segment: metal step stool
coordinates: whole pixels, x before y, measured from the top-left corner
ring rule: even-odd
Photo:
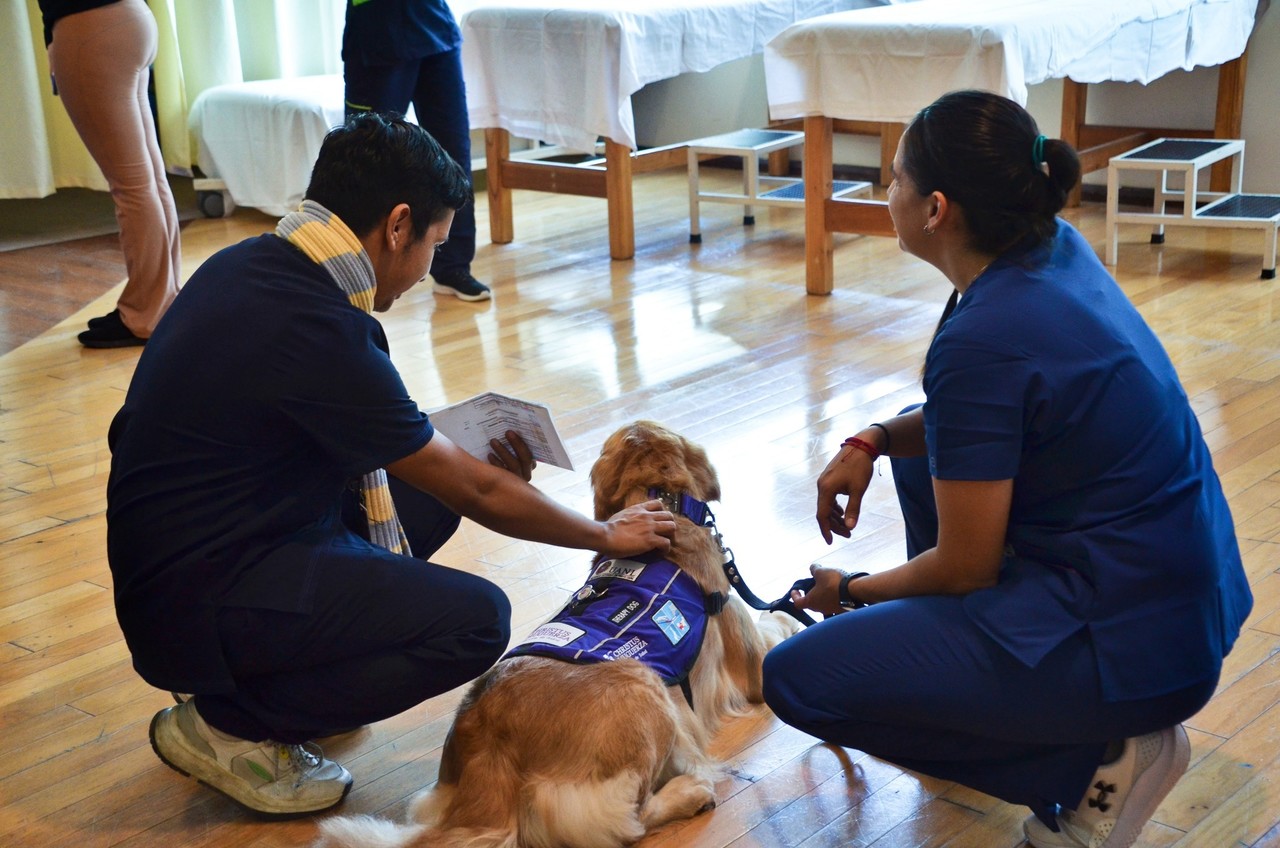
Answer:
[[[690,243],[701,243],[700,206],[701,201],[739,204],[744,207],[743,226],[754,225],[754,205],[804,207],[804,188],[802,179],[787,177],[760,176],[759,171],[759,157],[784,149],[803,146],[804,134],[799,132],[757,129],[745,129],[688,141],[688,161],[690,212]],[[743,161],[743,192],[733,194],[700,190],[700,157],[709,156],[736,156]],[[871,193],[871,183],[863,181],[834,181],[833,197]]]
[[[1264,231],[1262,279],[1274,279],[1276,272],[1277,231],[1280,226],[1280,195],[1242,194],[1244,140],[1168,139],[1162,137],[1111,159],[1108,166],[1107,207],[1106,218],[1107,238],[1106,263],[1113,266],[1117,263],[1119,223],[1153,223],[1152,244],[1164,243],[1164,226],[1200,226],[1259,229]],[[1129,170],[1145,170],[1159,173],[1152,213],[1120,212],[1118,206],[1121,172]],[[1224,193],[1198,191],[1198,179],[1201,172],[1214,164],[1228,159],[1232,160],[1232,191]],[[1177,215],[1166,211],[1169,201],[1181,201],[1182,209]],[[1181,189],[1170,187],[1169,175],[1181,175]]]

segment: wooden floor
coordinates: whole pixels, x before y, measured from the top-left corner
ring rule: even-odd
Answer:
[[[491,247],[483,223],[475,272],[495,288],[492,304],[467,304],[415,289],[385,319],[395,360],[421,406],[430,409],[489,388],[549,403],[577,470],[540,469],[534,481],[568,505],[589,512],[587,469],[606,434],[623,422],[647,416],[672,425],[706,446],[723,479],[719,524],[756,593],[774,598],[814,560],[875,571],[902,559],[901,524],[888,474],[875,480],[854,541],[825,547],[813,521],[816,475],[844,436],[921,398],[918,377],[925,345],[949,289],[936,271],[900,253],[891,239],[838,237],[836,292],[826,299],[805,296],[799,212],[759,208],[755,228],[744,229],[733,206],[703,205],[704,243],[688,245],[684,176],[658,173],[637,179],[637,257],[610,263],[603,202],[517,192],[515,244]],[[314,822],[263,823],[160,764],[148,746],[147,723],[169,698],[136,678],[114,619],[105,547],[106,429],[128,386],[138,351],[83,351],[73,338],[87,318],[112,309],[114,289],[69,310],[55,327],[0,357],[0,846],[157,846],[302,846],[314,835]],[[1172,354],[1207,436],[1234,513],[1257,604],[1211,704],[1187,724],[1193,747],[1192,767],[1143,833],[1140,846],[1280,847],[1280,283],[1259,281],[1260,247],[1255,233],[1172,230],[1164,247],[1151,247],[1140,229],[1125,230],[1117,275]],[[717,810],[645,839],[642,848],[872,845],[1010,848],[1021,844],[1022,810],[956,785],[909,773],[859,753],[828,748],[764,715],[734,723],[716,743],[727,765]],[[327,747],[357,778],[343,811],[401,815],[406,797],[435,779],[440,748],[459,694],[454,691]],[[512,597],[518,636],[551,612],[585,574],[586,554],[503,539],[466,522],[438,559],[497,581]],[[270,227],[270,218],[243,209],[230,219],[194,221],[182,231],[187,272],[217,248]],[[1102,208],[1093,205],[1070,215],[1100,250]],[[16,286],[13,268],[0,253],[0,286]],[[95,258],[70,251],[56,260],[64,269]]]

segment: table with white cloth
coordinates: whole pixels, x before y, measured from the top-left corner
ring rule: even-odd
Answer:
[[[687,155],[680,144],[638,152],[631,97],[645,85],[689,72],[703,72],[729,61],[758,54],[767,41],[797,20],[844,10],[880,5],[892,0],[538,0],[460,0],[453,5],[463,31],[463,60],[471,126],[485,129],[491,241],[504,244],[513,240],[511,190],[528,189],[606,198],[611,256],[619,260],[634,256],[632,174],[685,165]],[[589,153],[604,138],[604,157],[575,164],[511,159],[511,134]]]
[[[189,115],[189,126],[198,143],[197,162],[205,177],[222,183],[235,204],[282,216],[296,208],[301,201],[323,139],[330,129],[344,122],[344,87],[342,75],[320,75],[229,84],[207,89],[196,98]]]
[[[858,10],[813,18],[788,27],[765,47],[764,60],[771,119],[802,119],[805,132],[806,230],[806,286],[813,295],[832,291],[832,232],[892,235],[892,225],[883,202],[831,199],[832,135],[842,120],[908,123],[917,111],[948,91],[964,88],[986,89],[1026,104],[1027,86],[1063,77],[1062,137],[1079,149],[1085,173],[1105,167],[1110,157],[1158,136],[1238,138],[1243,104],[1245,50],[1258,10],[1258,0],[920,0],[914,3]],[[1147,83],[1174,70],[1216,65],[1220,67],[1216,125],[1212,131],[1089,126],[1084,120],[1087,84],[1108,81]]]

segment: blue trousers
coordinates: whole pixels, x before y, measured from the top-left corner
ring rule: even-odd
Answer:
[[[337,534],[325,545],[287,546],[271,556],[272,567],[314,580],[314,602],[307,614],[244,606],[224,606],[216,618],[223,652],[238,689],[231,695],[195,694],[196,707],[211,726],[241,738],[293,744],[390,717],[479,676],[500,657],[509,642],[510,603],[501,589],[483,578],[424,561],[452,535],[460,519],[433,498],[391,477],[391,491],[415,557],[395,555],[361,538],[365,525],[351,512],[351,532]]]
[[[412,102],[417,121],[470,176],[470,132],[460,48],[420,58],[386,64],[366,64],[357,59],[347,59],[344,64],[346,111],[347,117],[362,111],[385,112],[403,116]],[[476,248],[476,231],[474,202],[456,211],[448,239],[436,254],[430,274],[437,279],[447,279],[469,272]]]
[[[832,744],[858,749],[902,767],[968,786],[1014,804],[1026,805],[1051,826],[1058,805],[1074,809],[1082,799],[1110,741],[1153,732],[1187,719],[1208,702],[1216,682],[1212,680],[1158,698],[1110,703],[1102,695],[1087,629],[1061,644],[1032,669],[1024,665],[973,624],[956,596],[924,596],[891,601],[832,617],[783,642],[766,656],[764,667],[765,701],[783,721]],[[924,457],[891,462],[907,529],[909,557],[937,544],[937,519],[927,461]]]

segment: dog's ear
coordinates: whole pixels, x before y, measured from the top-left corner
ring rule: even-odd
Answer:
[[[616,511],[609,508],[616,491],[621,468],[619,453],[620,431],[607,439],[600,455],[590,470],[590,482],[592,487],[594,518],[602,522]]]
[[[703,500],[708,502],[720,500],[721,495],[718,477],[704,449],[695,443],[681,437],[684,448],[684,463],[692,480],[694,490],[698,492]]]
[[[648,455],[646,422],[634,422],[620,428],[609,436],[602,447],[600,456],[592,466],[590,476],[593,494],[593,507],[595,520],[604,520],[626,506],[626,500],[641,474],[640,461]]]

